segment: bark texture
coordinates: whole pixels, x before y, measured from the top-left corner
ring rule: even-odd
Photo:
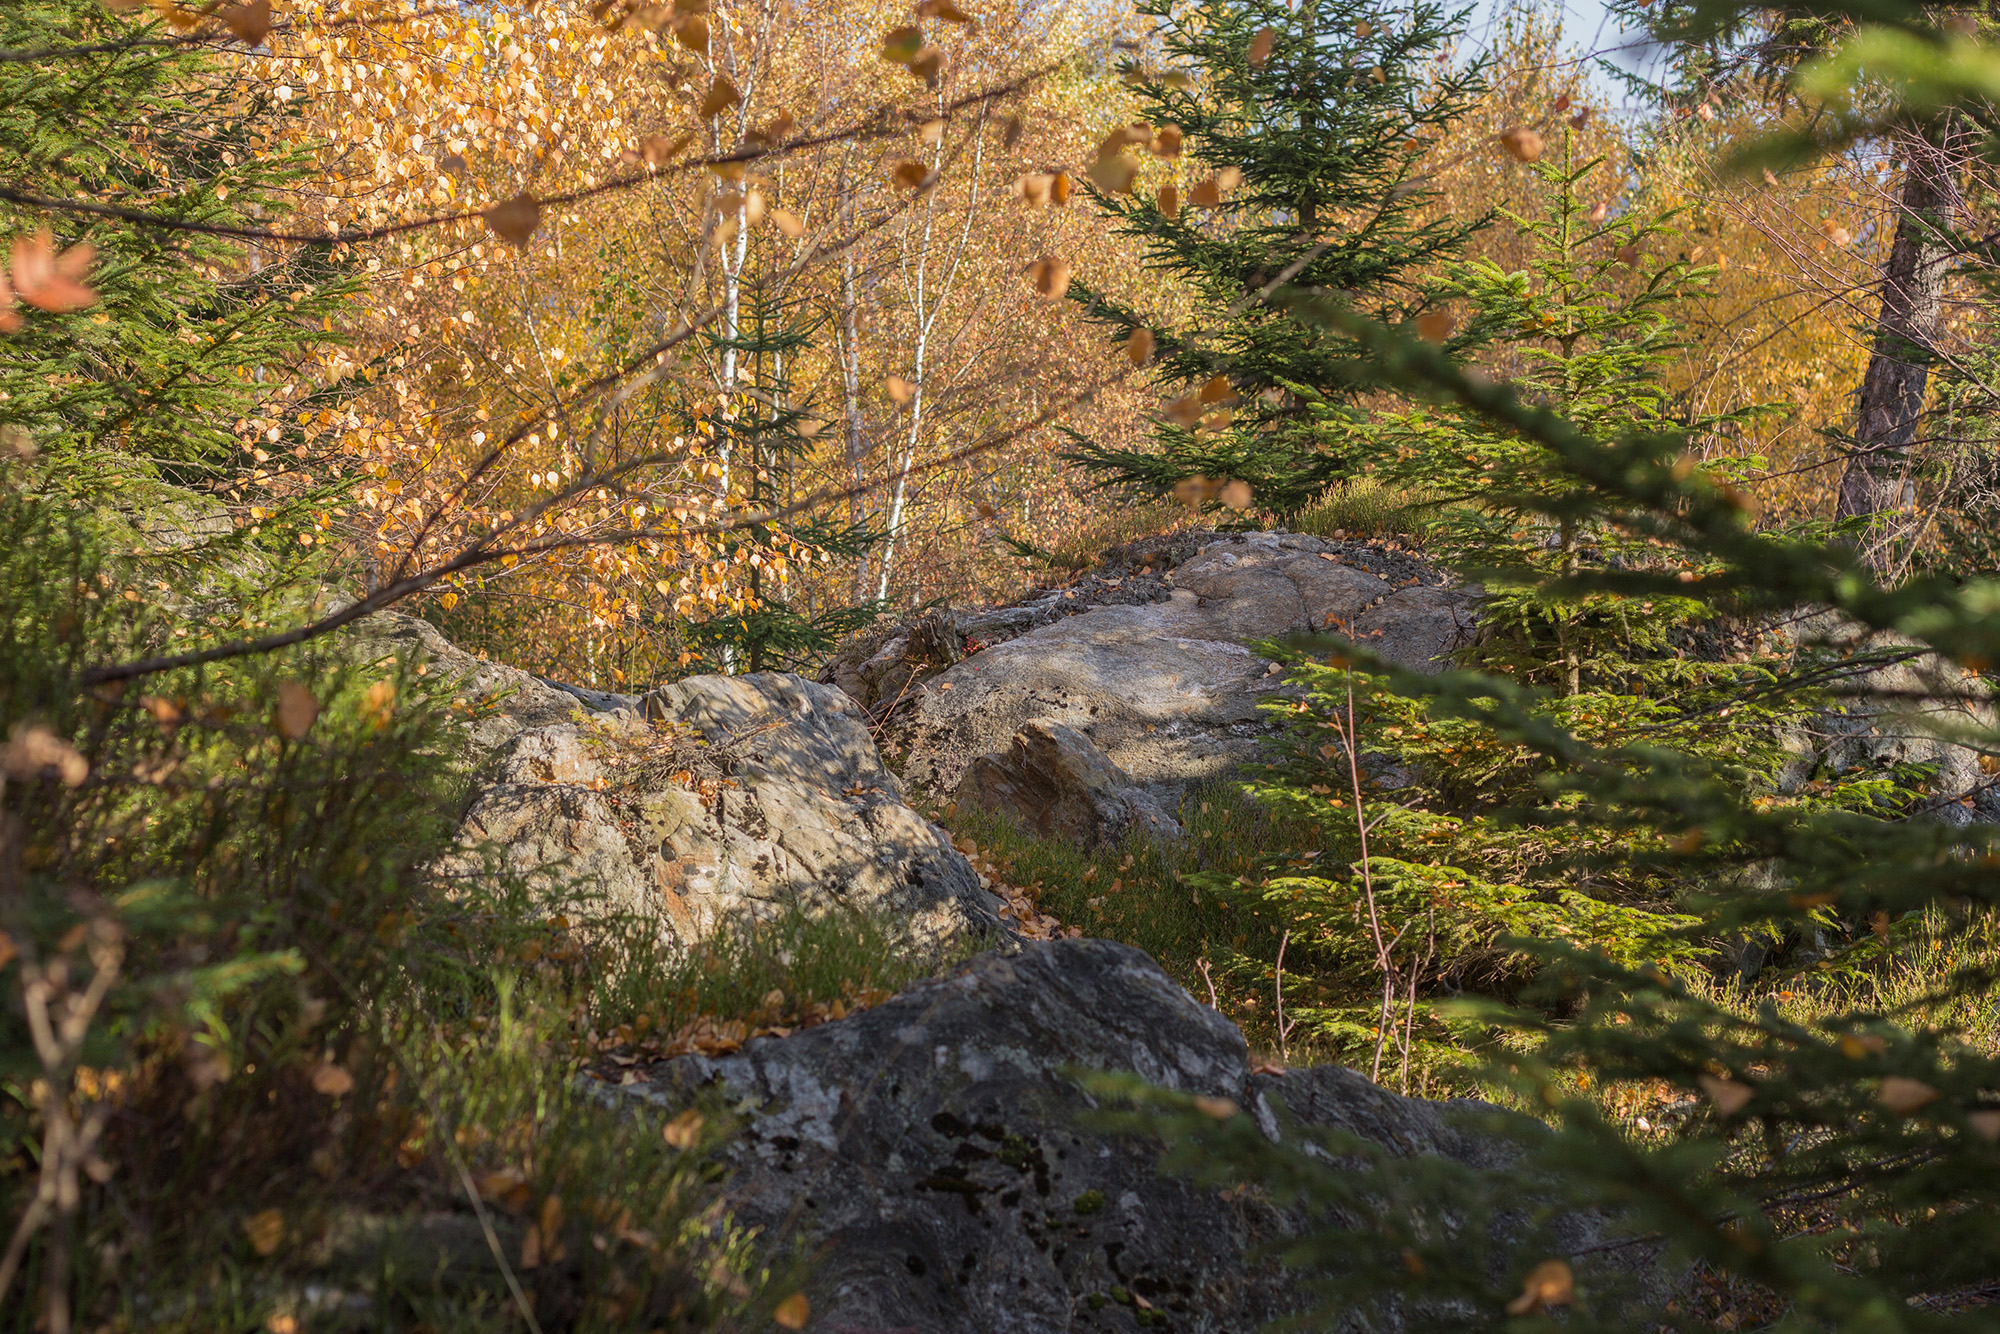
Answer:
[[[1905,171],[1892,250],[1882,275],[1880,313],[1857,407],[1854,448],[1850,452],[1840,486],[1837,517],[1875,519],[1863,552],[1878,569],[1888,560],[1899,525],[1894,517],[1911,509],[1914,498],[1911,451],[1921,421],[1941,318],[1945,281],[1952,258],[1950,231],[1959,205],[1954,166],[1962,128],[1949,124],[1926,134],[1911,133],[1901,147]]]

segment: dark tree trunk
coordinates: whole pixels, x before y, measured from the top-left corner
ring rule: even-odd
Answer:
[[[1909,135],[1901,146],[1905,172],[1892,250],[1882,275],[1880,312],[1870,358],[1860,391],[1852,449],[1840,484],[1837,517],[1874,519],[1863,553],[1879,570],[1888,561],[1898,526],[1893,516],[1910,508],[1913,500],[1910,451],[1921,418],[1941,319],[1944,285],[1953,252],[1949,234],[1957,208],[1955,149],[1963,134],[1950,125],[1940,133]]]

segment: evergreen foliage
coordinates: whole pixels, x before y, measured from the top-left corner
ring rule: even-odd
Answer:
[[[809,511],[785,520],[753,526],[739,539],[726,539],[725,553],[740,539],[758,552],[748,583],[750,606],[691,624],[684,629],[691,648],[718,667],[751,671],[794,670],[823,658],[841,638],[866,628],[888,609],[887,601],[873,599],[851,605],[812,609],[795,605],[788,577],[770,574],[773,558],[814,562],[861,557],[883,536],[863,523],[841,523]],[[748,297],[748,316],[734,338],[718,335],[711,340],[718,350],[733,350],[749,368],[736,417],[721,425],[740,449],[740,463],[749,478],[745,503],[752,512],[772,513],[797,498],[799,470],[815,449],[818,424],[810,402],[796,401],[788,368],[812,347],[819,328],[793,317],[759,288]]]
[[[200,233],[147,227],[113,217],[49,211],[0,202],[0,229],[11,234],[51,226],[61,246],[87,242],[98,254],[89,282],[99,301],[67,315],[40,314],[0,342],[0,425],[23,431],[51,455],[102,467],[127,459],[183,485],[229,481],[254,468],[242,422],[265,414],[280,419],[273,435],[258,434],[253,447],[273,456],[304,445],[296,418],[329,407],[343,397],[339,383],[314,385],[300,373],[311,354],[341,341],[326,328],[358,288],[324,246],[256,245]],[[195,45],[135,41],[165,29],[93,0],[26,0],[0,7],[0,49],[15,52],[97,46],[91,54],[0,62],[0,155],[9,189],[40,197],[84,201],[204,226],[282,228],[310,160],[276,147],[278,126],[296,112]]]
[[[1234,415],[1160,426],[1154,451],[1082,446],[1071,456],[1110,481],[1165,495],[1190,477],[1235,478],[1249,482],[1261,509],[1294,514],[1348,474],[1342,460],[1322,452],[1315,436],[1297,432],[1304,390],[1334,404],[1352,400],[1353,343],[1342,334],[1288,318],[1261,299],[1264,290],[1282,277],[1291,289],[1340,291],[1375,318],[1400,324],[1426,305],[1424,271],[1455,250],[1485,220],[1435,217],[1418,167],[1424,144],[1462,116],[1482,85],[1479,65],[1447,70],[1437,62],[1465,17],[1428,0],[1406,10],[1370,0],[1311,0],[1295,11],[1280,0],[1144,0],[1137,12],[1158,21],[1159,67],[1127,64],[1145,122],[1180,129],[1188,167],[1176,203],[1097,191],[1120,232],[1141,244],[1144,265],[1185,283],[1195,300],[1190,317],[1170,324],[1076,282],[1069,293],[1123,333],[1151,331],[1162,383],[1200,387],[1225,376]],[[1197,194],[1204,181],[1222,197],[1205,207]]]
[[[1640,409],[1629,420],[1606,399],[1555,401],[1548,380],[1501,381],[1327,299],[1301,298],[1293,311],[1360,339],[1376,372],[1437,396],[1436,418],[1475,423],[1474,438],[1515,443],[1535,484],[1496,488],[1491,513],[1623,545],[1621,558],[1541,564],[1535,606],[1560,609],[1687,598],[1656,648],[1635,637],[1622,662],[1585,669],[1575,695],[1562,676],[1521,669],[1516,653],[1468,655],[1489,669],[1425,677],[1373,659],[1363,644],[1313,644],[1298,735],[1272,790],[1375,822],[1384,839],[1316,877],[1293,930],[1350,943],[1363,936],[1368,883],[1418,886],[1390,926],[1463,908],[1445,883],[1527,863],[1541,903],[1564,902],[1563,922],[1492,939],[1524,962],[1519,989],[1455,996],[1435,973],[1419,980],[1440,1002],[1428,1017],[1409,999],[1420,965],[1372,954],[1386,985],[1377,1023],[1417,1058],[1427,1017],[1482,1050],[1486,1079],[1548,1123],[1515,1132],[1521,1157],[1495,1170],[1399,1159],[1337,1135],[1273,1145],[1243,1118],[1186,1115],[1182,1161],[1209,1180],[1252,1181],[1323,1221],[1289,1256],[1306,1270],[1337,1257],[1345,1278],[1326,1288],[1323,1309],[1366,1320],[1424,1311],[1426,1328],[1691,1328],[1697,1311],[1646,1305],[1603,1259],[1622,1250],[1678,1276],[1686,1265],[1761,1293],[1776,1328],[1898,1330],[1990,1328],[1978,1295],[2000,1270],[2000,1235],[1985,1225],[2000,1200],[2000,1072],[1992,1041],[1993,935],[2000,894],[1992,829],[1940,819],[1921,771],[1777,772],[1786,724],[1829,706],[1816,692],[1830,675],[1860,678],[1877,655],[1766,654],[1757,663],[1673,667],[1658,692],[1637,693],[1667,643],[1725,612],[1750,620],[1818,608],[1901,652],[1913,641],[1970,681],[2000,657],[2000,589],[1983,579],[1877,581],[1850,550],[1813,531],[1759,530],[1727,476],[1689,463],[1692,423]],[[1627,1239],[1583,1254],[1541,1227],[1562,1211],[1612,1208]],[[1615,902],[1637,890],[1651,938],[1593,939],[1577,890]],[[1354,754],[1412,764],[1414,784],[1344,800],[1338,768]],[[1394,690],[1369,701],[1384,726],[1359,729],[1342,715],[1355,666]],[[1489,787],[1491,805],[1447,807],[1451,784]],[[2000,736],[1966,716],[1956,741],[2000,750]],[[1670,1111],[1655,1122],[1618,1113],[1632,1098]],[[1494,1246],[1486,1225],[1512,1215],[1512,1244]],[[1743,964],[1746,939],[1769,950],[1761,969]],[[1520,312],[1504,283],[1491,289],[1500,311]],[[1372,1171],[1329,1171],[1325,1151]],[[1564,661],[1561,642],[1542,636],[1544,660]]]

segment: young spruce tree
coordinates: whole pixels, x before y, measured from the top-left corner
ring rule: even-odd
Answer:
[[[276,146],[284,120],[298,112],[197,44],[145,43],[165,30],[94,0],[24,0],[0,7],[0,50],[50,53],[47,58],[0,61],[0,233],[23,234],[50,227],[60,248],[83,243],[97,251],[88,282],[98,301],[71,314],[38,314],[0,342],[0,424],[21,432],[76,477],[137,469],[185,486],[224,483],[259,465],[250,447],[273,457],[301,446],[298,417],[340,401],[341,388],[314,384],[305,364],[312,353],[336,341],[343,306],[357,286],[335,263],[327,246],[273,246],[35,205],[33,199],[113,206],[197,227],[281,227],[310,163]],[[243,423],[258,417],[279,423],[250,444]]]
[[[804,606],[790,576],[793,563],[862,557],[880,535],[863,523],[843,524],[820,513],[805,513],[791,521],[757,525],[724,542],[725,553],[738,541],[749,543],[757,555],[751,566],[745,607],[689,625],[685,632],[691,648],[717,667],[750,671],[793,670],[830,652],[839,639],[869,625],[888,605],[882,600],[815,608]],[[798,472],[815,447],[816,422],[809,403],[796,400],[789,368],[812,349],[816,327],[787,314],[781,305],[760,290],[751,294],[741,330],[733,339],[715,338],[718,348],[733,348],[750,374],[740,413],[726,426],[736,443],[748,483],[744,502],[752,512],[773,512],[796,498]]]
[[[1190,389],[1184,409],[1160,427],[1151,451],[1084,445],[1072,456],[1110,481],[1165,495],[1195,478],[1247,481],[1260,509],[1295,513],[1347,475],[1345,461],[1322,452],[1315,437],[1298,433],[1301,388],[1337,403],[1352,394],[1353,340],[1289,317],[1262,293],[1281,278],[1289,291],[1338,290],[1373,318],[1400,324],[1420,305],[1421,273],[1453,253],[1484,222],[1431,216],[1419,165],[1428,143],[1466,112],[1482,81],[1478,63],[1453,71],[1437,61],[1465,16],[1428,1],[1406,8],[1368,0],[1307,0],[1295,8],[1279,0],[1142,0],[1137,12],[1158,21],[1158,65],[1130,62],[1125,69],[1157,155],[1181,157],[1180,178],[1147,197],[1130,193],[1130,172],[1118,166],[1124,130],[1108,139],[1092,177],[1102,203],[1143,249],[1143,264],[1184,284],[1195,298],[1188,318],[1175,320],[1127,306],[1077,282],[1069,294],[1156,355],[1161,382]]]
[[[1529,793],[1495,807],[1492,828],[1506,837],[1561,835],[1574,847],[1548,864],[1576,885],[1593,875],[1641,876],[1672,888],[1681,921],[1662,920],[1651,957],[1626,957],[1567,931],[1500,942],[1535,962],[1536,986],[1505,1003],[1458,1001],[1451,1017],[1490,1042],[1489,1078],[1547,1123],[1463,1114],[1517,1146],[1480,1164],[1394,1155],[1333,1133],[1274,1141],[1227,1105],[1187,1109],[1181,1161],[1209,1181],[1252,1182],[1321,1222],[1284,1257],[1320,1288],[1322,1318],[1435,1329],[1715,1329],[1922,1331],[1989,1329],[2000,1242],[2000,1058],[1993,1011],[2000,858],[1992,826],[1940,818],[1936,803],[1907,800],[1925,775],[1858,772],[1806,747],[1785,780],[1715,746],[1723,719],[1767,738],[1829,678],[1862,674],[1867,654],[1801,652],[1765,661],[1768,677],[1707,695],[1703,684],[1645,696],[1595,691],[1587,658],[1577,696],[1524,686],[1519,674],[1403,671],[1344,644],[1333,652],[1382,676],[1425,717],[1492,738],[1487,756],[1435,746],[1432,765],[1476,780],[1494,755],[1540,772]],[[2000,753],[1985,676],[2000,659],[2000,589],[1989,577],[1924,575],[1886,584],[1852,548],[1812,530],[1760,529],[1728,479],[1689,464],[1686,424],[1657,418],[1579,420],[1547,402],[1541,388],[1470,373],[1443,352],[1325,299],[1302,300],[1298,316],[1356,337],[1376,372],[1439,401],[1439,413],[1532,447],[1552,485],[1516,493],[1520,518],[1641,543],[1628,557],[1542,570],[1541,604],[1685,599],[1754,616],[1814,615],[1929,657],[1926,680],[1969,701],[1948,740]],[[1710,1319],[1690,1278],[1749,1303]],[[1775,947],[1751,977],[1731,944],[1751,936]],[[1614,1222],[1612,1236],[1586,1239],[1563,1224],[1591,1211]],[[1629,714],[1641,699],[1660,719]]]

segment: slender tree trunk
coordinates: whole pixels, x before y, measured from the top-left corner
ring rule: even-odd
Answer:
[[[861,366],[858,281],[853,246],[847,246],[843,252],[840,285],[839,353],[843,385],[845,453],[850,485],[854,488],[849,497],[849,522],[859,524],[866,519],[865,471],[867,451],[860,378]],[[865,555],[856,561],[852,597],[858,602],[868,597],[869,563]],[[852,230],[853,210],[852,187],[843,170],[841,185],[843,217]]]
[[[956,246],[936,288],[935,300],[927,304],[927,282],[935,231],[937,200],[935,189],[926,200],[923,229],[912,282],[906,253],[904,264],[914,322],[911,416],[905,448],[898,462],[896,483],[889,507],[886,538],[881,555],[876,598],[886,598],[894,559],[904,522],[910,479],[920,448],[926,403],[928,356],[932,327],[950,300],[978,206],[987,110],[983,106],[973,129],[973,149],[965,215]],[[946,150],[942,136],[933,149],[929,168],[934,174],[941,168]]]
[[[1839,490],[1837,517],[1872,519],[1862,554],[1879,571],[1890,561],[1899,526],[1893,516],[1910,508],[1914,498],[1910,454],[1923,409],[1941,321],[1944,285],[1953,253],[1949,233],[1957,212],[1956,153],[1965,133],[1954,121],[1935,134],[1911,134],[1900,146],[1906,169],[1892,249],[1882,275],[1880,310],[1873,345],[1858,399],[1854,447],[1849,454]]]

